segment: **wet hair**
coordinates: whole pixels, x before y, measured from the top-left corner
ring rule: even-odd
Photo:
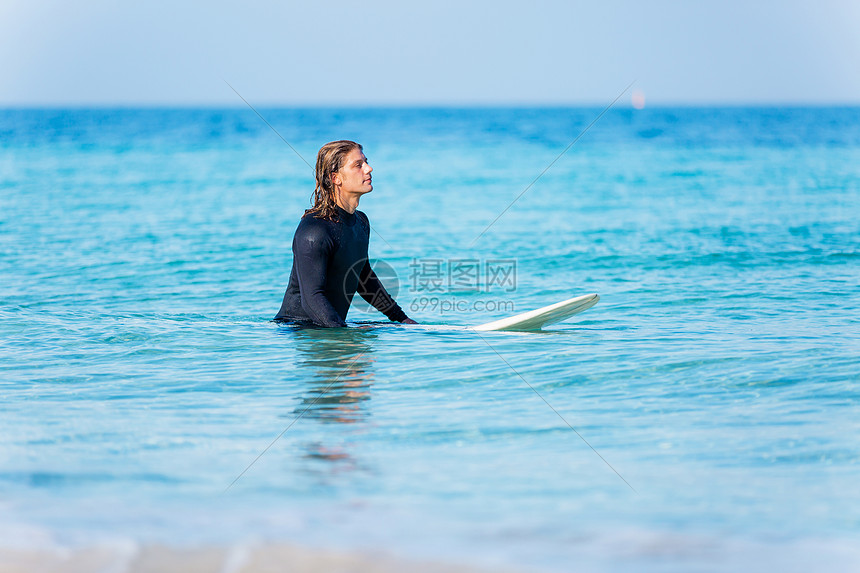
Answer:
[[[332,180],[334,174],[343,166],[346,156],[355,149],[362,151],[362,146],[355,142],[347,140],[341,140],[328,143],[321,147],[317,156],[315,172],[316,183],[313,195],[313,206],[305,212],[305,216],[312,214],[320,218],[332,221],[337,220],[337,205],[335,192]]]

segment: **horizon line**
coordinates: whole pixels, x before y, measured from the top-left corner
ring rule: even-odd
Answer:
[[[484,109],[527,108],[535,109],[546,108],[581,108],[604,107],[606,102],[584,101],[558,101],[464,102],[439,101],[403,102],[255,102],[255,107],[270,109]],[[34,103],[14,102],[0,102],[0,109],[6,110],[47,109],[242,109],[247,107],[239,103],[213,102],[177,102],[38,102]],[[829,107],[860,107],[860,100],[853,101],[837,100],[830,101],[814,100],[762,100],[700,101],[679,100],[647,103],[643,109],[636,108],[629,102],[615,107],[640,111],[650,108],[727,108],[752,107],[772,108]]]

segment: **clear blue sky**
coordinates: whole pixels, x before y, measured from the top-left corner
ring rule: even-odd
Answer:
[[[395,1],[276,2],[257,0],[242,2],[155,0],[128,3],[118,0],[0,0],[0,105],[242,105],[222,80],[227,80],[252,103],[272,105],[549,104],[605,103],[635,79],[648,104],[701,103],[860,103],[860,3],[856,0],[788,1],[568,1],[474,2],[467,0],[414,3]]]

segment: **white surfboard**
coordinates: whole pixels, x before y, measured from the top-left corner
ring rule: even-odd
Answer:
[[[599,301],[599,295],[595,293],[577,297],[513,316],[477,326],[471,329],[478,331],[491,331],[514,330],[520,331],[539,330],[543,327],[560,322],[593,306]]]

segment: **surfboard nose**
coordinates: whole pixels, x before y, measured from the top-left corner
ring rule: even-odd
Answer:
[[[473,330],[480,331],[519,330],[524,331],[539,330],[543,327],[560,322],[593,306],[601,299],[597,293],[593,293],[576,297],[507,318],[502,319],[474,327]]]

